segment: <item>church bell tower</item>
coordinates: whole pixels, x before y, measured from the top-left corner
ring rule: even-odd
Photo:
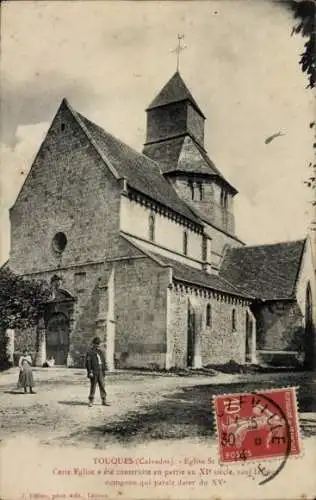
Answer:
[[[182,78],[178,70],[176,72],[158,94],[147,109],[147,132],[143,153],[159,164],[165,177],[169,179],[180,196],[202,220],[231,235],[235,234],[233,207],[233,198],[238,191],[225,179],[208,156],[204,144],[204,133],[205,117]]]
[[[177,71],[163,88],[147,109],[147,133],[145,147],[151,144],[156,144],[165,141],[183,136],[188,135],[204,149],[204,125],[205,117],[183,81],[178,71]]]

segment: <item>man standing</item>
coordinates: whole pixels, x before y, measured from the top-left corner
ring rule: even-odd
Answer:
[[[88,351],[86,357],[86,363],[87,375],[90,381],[89,406],[92,408],[95,394],[96,386],[98,383],[102,404],[102,405],[109,406],[106,400],[106,393],[104,385],[104,380],[106,368],[106,364],[105,357],[103,352],[100,348],[101,341],[99,337],[95,337],[92,342],[92,347]]]

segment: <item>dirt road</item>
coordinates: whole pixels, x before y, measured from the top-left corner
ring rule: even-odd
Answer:
[[[139,372],[116,372],[107,376],[106,383],[110,407],[101,406],[98,394],[93,408],[88,408],[87,401],[89,383],[84,370],[55,368],[51,369],[34,369],[34,376],[37,383],[35,395],[19,393],[16,388],[18,370],[14,368],[0,375],[0,414],[1,418],[0,439],[21,435],[35,437],[43,444],[93,446],[97,448],[108,442],[120,442],[129,443],[159,439],[179,439],[187,437],[207,437],[210,441],[214,441],[214,428],[211,409],[212,394],[268,388],[272,386],[300,385],[299,398],[302,431],[308,436],[316,434],[316,406],[315,383],[316,377],[312,374],[270,374],[242,375],[218,374],[214,376],[183,376],[145,373]]]

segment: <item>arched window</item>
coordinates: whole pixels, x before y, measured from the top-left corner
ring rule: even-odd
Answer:
[[[149,239],[150,241],[154,241],[155,239],[155,216],[152,214],[150,214],[149,219]]]
[[[188,251],[188,236],[187,231],[184,231],[183,234],[183,251],[184,255],[187,255]]]
[[[231,321],[232,319],[232,330],[233,332],[236,331],[236,311],[234,308],[232,311]]]
[[[212,325],[212,317],[211,304],[208,303],[206,307],[206,326],[211,327]]]

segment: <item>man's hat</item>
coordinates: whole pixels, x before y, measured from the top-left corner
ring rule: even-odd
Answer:
[[[95,337],[92,341],[92,344],[95,345],[100,345],[101,343],[101,339],[99,337]]]

